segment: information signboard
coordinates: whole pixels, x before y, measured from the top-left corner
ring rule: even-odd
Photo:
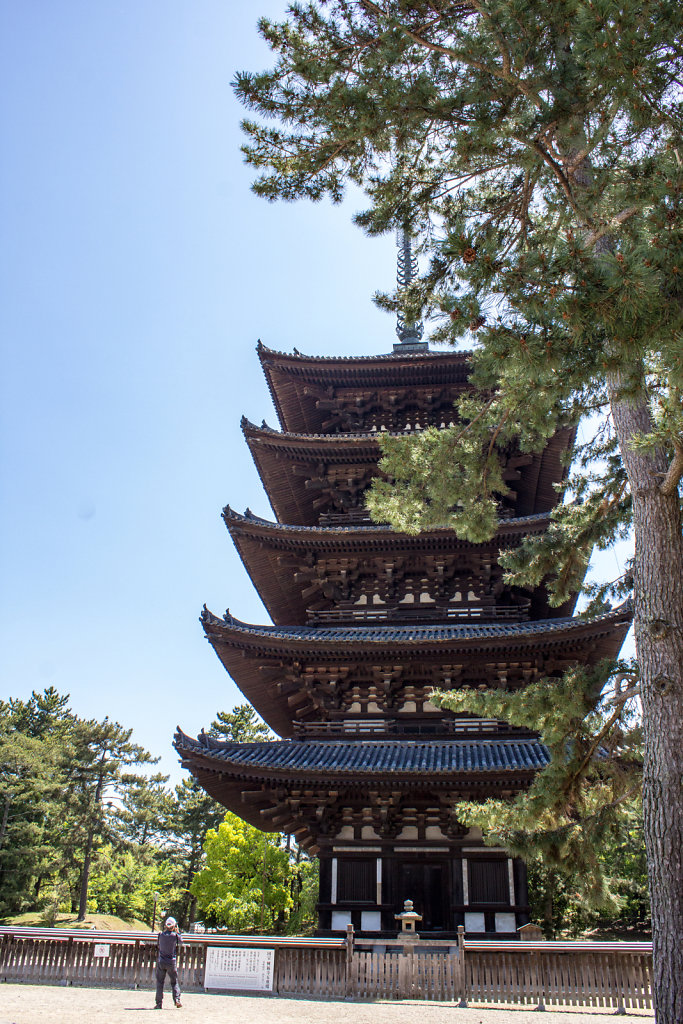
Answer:
[[[103,944],[97,943],[94,944],[93,955],[96,958],[108,958],[110,955],[110,944]]]
[[[204,984],[205,989],[215,989],[273,991],[274,949],[255,949],[235,947],[217,947],[209,946],[206,950],[206,962]]]

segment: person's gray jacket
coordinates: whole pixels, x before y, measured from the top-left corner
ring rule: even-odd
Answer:
[[[182,943],[181,935],[176,931],[165,930],[158,935],[158,962],[163,965],[175,967],[177,951]]]

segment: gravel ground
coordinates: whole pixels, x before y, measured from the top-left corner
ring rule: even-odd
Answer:
[[[501,1006],[475,1006],[463,1009],[452,1004],[409,1001],[395,1002],[362,1002],[319,1001],[259,996],[244,996],[189,993],[183,996],[181,1009],[175,1008],[167,991],[163,1009],[150,1019],[149,1012],[154,1013],[154,995],[153,991],[50,986],[0,983],[0,1024],[120,1024],[153,1023],[156,1019],[199,1024],[328,1024],[361,1024],[604,1024],[615,1015],[611,1008],[565,1008],[546,1011],[542,1016],[527,1007]],[[617,1018],[620,1024],[647,1024],[654,1019],[652,1011],[639,1010]]]

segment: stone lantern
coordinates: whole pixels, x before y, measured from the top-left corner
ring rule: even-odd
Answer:
[[[404,902],[404,909],[402,913],[394,915],[396,920],[400,922],[401,928],[398,938],[405,941],[414,941],[419,940],[420,936],[415,930],[417,922],[422,921],[422,916],[415,912],[412,900],[406,899]]]

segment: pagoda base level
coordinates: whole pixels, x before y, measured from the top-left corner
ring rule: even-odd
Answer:
[[[415,929],[423,939],[457,941],[458,927],[464,927],[467,938],[516,939],[519,928],[529,921],[526,868],[522,860],[509,858],[502,850],[487,848],[475,840],[470,847],[464,845],[436,852],[417,846],[411,850],[362,849],[338,851],[328,848],[320,851],[320,883],[317,936],[344,935],[349,925],[358,939],[396,940],[398,925],[396,917],[404,908],[404,900],[411,900],[420,918]]]

